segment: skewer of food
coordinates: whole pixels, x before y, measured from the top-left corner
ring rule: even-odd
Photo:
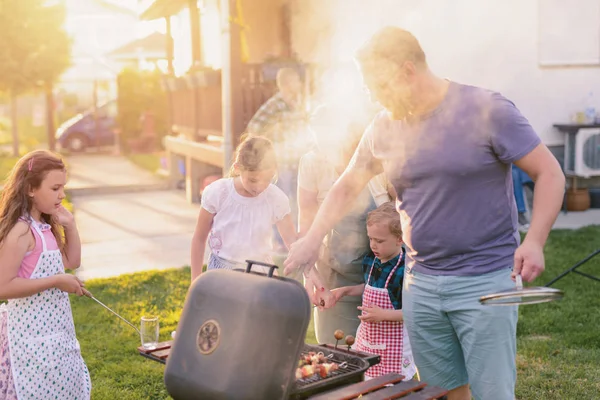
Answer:
[[[317,375],[322,378],[326,378],[330,373],[337,370],[340,366],[336,363],[331,361],[329,357],[325,356],[322,352],[317,353],[313,352],[309,352],[308,354],[302,355],[298,363],[298,366],[296,370],[296,379],[305,379]]]

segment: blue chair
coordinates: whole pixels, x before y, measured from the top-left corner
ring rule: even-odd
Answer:
[[[533,190],[534,184],[532,179],[522,170],[513,164],[512,167],[512,173],[514,194],[517,207],[519,213],[524,214],[528,213],[528,203],[524,188],[526,186]]]

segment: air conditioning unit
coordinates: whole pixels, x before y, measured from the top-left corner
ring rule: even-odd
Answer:
[[[600,128],[581,128],[576,132],[570,132],[565,134],[565,158],[564,163],[565,169],[565,173],[582,177],[587,178],[594,176],[600,176]]]

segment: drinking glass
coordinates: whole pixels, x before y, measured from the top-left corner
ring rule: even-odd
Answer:
[[[141,319],[141,339],[142,345],[145,349],[152,350],[157,348],[159,336],[159,322],[158,317],[154,316],[143,316]]]

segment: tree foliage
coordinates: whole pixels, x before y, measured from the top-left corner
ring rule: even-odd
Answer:
[[[17,126],[18,114],[16,108],[16,98],[21,94],[37,89],[43,90],[46,94],[46,100],[49,111],[47,115],[49,141],[53,149],[53,102],[52,91],[53,85],[70,65],[71,40],[64,27],[66,12],[64,3],[59,0],[0,0],[0,61],[0,90],[10,94],[13,143],[13,152],[16,157],[19,152],[19,144]]]
[[[46,85],[55,83],[70,65],[70,58],[71,40],[64,27],[66,11],[63,2],[43,0],[0,0],[0,67],[0,88],[18,94]]]

